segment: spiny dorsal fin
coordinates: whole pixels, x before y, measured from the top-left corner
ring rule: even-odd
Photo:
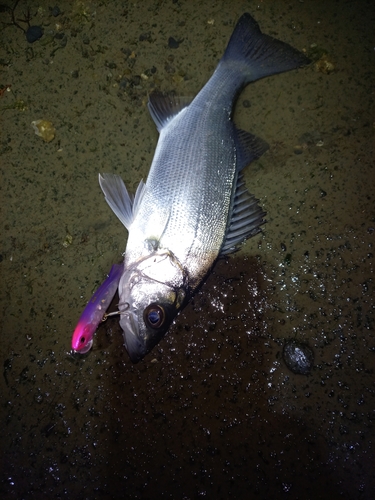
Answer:
[[[149,97],[148,108],[152,118],[159,132],[176,116],[186,107],[191,103],[193,99],[189,97],[179,97],[169,94],[164,94],[157,92],[153,92]]]

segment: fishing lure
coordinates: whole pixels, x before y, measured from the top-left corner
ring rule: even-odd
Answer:
[[[107,278],[94,293],[81,315],[73,334],[72,339],[72,349],[81,354],[87,353],[91,348],[93,344],[93,338],[96,330],[100,322],[104,320],[109,316],[106,312],[116,292],[124,266],[123,264],[114,264],[111,269]]]

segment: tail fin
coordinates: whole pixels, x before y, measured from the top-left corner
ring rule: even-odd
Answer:
[[[301,52],[297,50],[285,43],[262,33],[257,22],[248,13],[244,13],[239,19],[223,56],[221,62],[227,65],[232,65],[238,67],[238,63],[241,63],[242,70],[245,74],[246,83],[260,79],[264,77],[291,70],[309,64],[310,60]]]

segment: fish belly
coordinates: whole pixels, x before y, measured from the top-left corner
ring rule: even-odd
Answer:
[[[158,247],[170,250],[183,267],[188,270],[190,286],[194,290],[214,262],[218,255],[225,236],[233,188],[237,176],[235,146],[233,134],[233,126],[226,111],[206,102],[203,106],[198,99],[169,123],[161,132],[146,185],[147,189],[135,222],[139,229],[134,232],[134,244],[138,244],[140,238],[158,242]],[[131,229],[128,244],[130,251],[133,242]],[[142,236],[138,234],[141,227]]]

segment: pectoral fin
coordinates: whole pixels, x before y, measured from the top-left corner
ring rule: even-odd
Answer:
[[[116,215],[126,228],[129,231],[131,225],[134,219],[144,194],[145,190],[145,185],[142,180],[137,189],[135,196],[129,195],[129,194],[121,177],[115,174],[99,174],[99,183],[108,204]]]

